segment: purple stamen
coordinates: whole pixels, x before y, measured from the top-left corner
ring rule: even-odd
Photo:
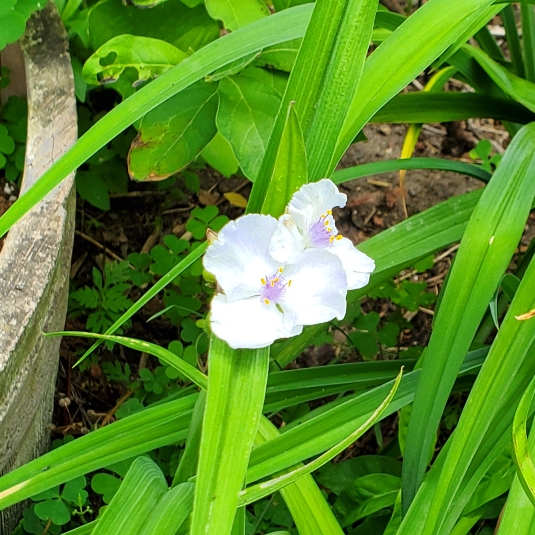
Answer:
[[[313,247],[324,248],[330,247],[336,236],[336,231],[334,221],[332,218],[331,213],[320,217],[318,221],[310,226],[308,232],[308,237]]]
[[[266,304],[274,303],[277,304],[285,294],[285,290],[290,281],[288,281],[281,275],[282,269],[280,269],[270,276],[267,276],[261,279],[261,285],[260,294],[262,301]]]

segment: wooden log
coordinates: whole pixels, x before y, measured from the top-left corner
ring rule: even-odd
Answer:
[[[68,278],[74,231],[75,203],[72,174],[10,230],[0,254],[0,438],[0,473],[6,473],[39,455],[47,449],[59,352],[59,338],[44,338],[43,333],[64,328],[68,293]],[[49,0],[47,7],[31,16],[20,44],[24,55],[28,90],[28,136],[23,184],[23,192],[29,189],[39,178],[76,140],[77,128],[73,75],[68,51],[68,40],[53,2]],[[11,534],[20,514],[20,508],[11,508],[0,513],[0,534]]]

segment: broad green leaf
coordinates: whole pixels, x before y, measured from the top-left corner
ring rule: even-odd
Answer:
[[[403,522],[399,535],[419,533],[423,535],[445,535],[450,533],[483,477],[502,452],[511,442],[511,428],[517,405],[535,372],[535,323],[531,320],[517,320],[524,314],[535,308],[535,298],[532,291],[535,280],[535,262],[532,260],[517,292],[482,368],[473,386],[455,432],[442,450],[425,479]]]
[[[220,172],[224,177],[229,177],[237,172],[239,168],[239,163],[236,158],[231,145],[222,135],[219,130],[214,137],[202,151],[201,154],[202,158],[213,168]]]
[[[112,38],[91,55],[84,65],[82,73],[86,83],[95,85],[115,82],[128,67],[137,70],[137,81],[147,81],[163,74],[186,58],[187,56],[182,50],[162,40],[125,34]]]
[[[287,72],[291,72],[297,56],[298,51],[302,41],[302,39],[293,39],[293,40],[268,47],[261,52],[258,58],[255,62],[256,65],[262,66]]]
[[[287,201],[303,184],[307,183],[307,159],[303,137],[298,117],[293,103],[291,103],[287,114],[287,118],[278,149],[269,188],[262,207],[262,213],[283,214]]]
[[[230,30],[236,30],[260,19],[269,16],[270,12],[263,0],[240,0],[240,2],[236,2],[232,0],[205,0],[206,9],[212,18],[222,20],[224,27]]]
[[[284,9],[287,9],[294,6],[301,5],[307,3],[313,2],[315,0],[273,0],[273,4],[276,10],[276,11],[280,11]]]
[[[191,535],[225,535],[230,534],[238,505],[238,495],[245,482],[245,476],[254,439],[258,429],[264,401],[269,362],[269,348],[253,350],[233,350],[224,342],[212,336],[208,358],[210,371],[208,382],[206,406],[203,422],[191,528]]]
[[[270,185],[289,106],[291,102],[295,102],[295,110],[301,125],[308,162],[308,181],[315,181],[330,174],[330,163],[340,129],[347,115],[347,109],[357,89],[364,66],[372,32],[374,18],[378,4],[377,0],[321,0],[316,2],[312,17],[301,46],[286,89],[259,173],[259,178],[255,183],[249,200],[248,211],[260,211]],[[280,199],[284,203],[290,199]]]
[[[143,181],[162,180],[178,172],[192,162],[213,138],[217,132],[215,122],[217,107],[217,85],[201,81],[174,96],[150,112],[142,119],[138,135],[132,143],[128,160],[130,177],[136,180]]]
[[[219,98],[219,106],[217,114],[217,126],[220,132],[230,143],[238,161],[244,173],[250,180],[255,181],[273,125],[276,113],[280,105],[280,96],[269,86],[260,81],[250,77],[245,74],[225,78],[220,81],[218,90]]]
[[[344,527],[373,514],[383,509],[394,505],[398,496],[401,486],[401,478],[390,474],[371,474],[355,479],[351,486],[347,487],[337,500],[334,507],[340,514],[344,514],[342,524]]]
[[[198,50],[219,37],[219,24],[210,18],[203,5],[191,9],[187,7],[179,0],[170,0],[151,9],[139,9],[134,6],[126,6],[114,0],[105,0],[93,6],[88,16],[88,24],[91,47],[96,50],[114,37],[125,34],[149,37],[166,41],[186,52],[191,49]]]
[[[92,531],[96,535],[108,535],[112,533],[120,533],[126,535],[133,535],[138,533],[157,504],[167,491],[167,483],[161,470],[149,457],[140,457],[133,462],[119,489],[99,520],[96,528]]]
[[[530,408],[532,404],[535,393],[535,378],[533,378],[521,399],[514,417],[513,424],[513,456],[517,469],[518,478],[528,498],[535,507],[535,468],[532,457],[529,450],[527,432],[527,421],[531,412]]]
[[[434,439],[439,422],[463,357],[470,346],[479,325],[509,263],[524,229],[535,193],[535,185],[528,179],[535,171],[535,123],[524,127],[515,137],[505,154],[502,163],[485,189],[465,232],[444,292],[422,368],[422,379],[418,387],[409,425],[405,453],[402,500],[404,508],[408,507],[422,481],[428,460],[428,453]]]

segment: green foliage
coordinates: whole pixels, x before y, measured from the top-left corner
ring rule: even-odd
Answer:
[[[118,83],[114,86],[125,99],[134,92],[134,88],[144,82],[161,75],[187,57],[184,52],[167,42],[157,39],[124,34],[112,38],[100,47],[85,63],[82,74],[85,82],[92,85]],[[132,69],[136,70],[138,75],[132,76]],[[120,78],[125,74],[126,80]]]
[[[475,148],[471,150],[469,154],[471,158],[481,160],[481,164],[482,168],[490,172],[495,171],[498,167],[502,159],[502,155],[495,153],[492,145],[489,140],[484,139],[479,141]]]
[[[10,96],[4,107],[0,110],[0,169],[4,169],[6,179],[13,182],[17,181],[22,175],[24,167],[27,125],[27,104],[26,100],[14,96]]]
[[[130,268],[127,262],[105,263],[104,274],[95,267],[92,272],[93,285],[70,292],[71,308],[71,314],[76,315],[83,313],[87,314],[86,328],[95,332],[104,332],[127,309],[134,303],[126,295],[131,288],[130,279]]]
[[[42,9],[47,4],[42,0],[3,0],[0,6],[0,51],[9,44],[13,43],[21,37],[25,29],[26,22],[33,12]]]
[[[88,503],[88,493],[86,489],[86,477],[80,476],[63,485],[60,492],[60,487],[53,488],[32,497],[32,505],[24,510],[21,523],[22,533],[35,534],[41,534],[47,531],[54,535],[63,533],[62,527],[73,521],[85,521],[85,515],[93,513]]]

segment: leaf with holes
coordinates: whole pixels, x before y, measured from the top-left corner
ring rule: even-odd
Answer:
[[[146,81],[161,75],[179,63],[187,57],[186,53],[174,46],[164,41],[157,39],[132,35],[121,35],[111,39],[99,48],[85,63],[82,72],[85,83],[94,85],[111,83],[117,81],[128,67],[137,70],[137,82]]]

